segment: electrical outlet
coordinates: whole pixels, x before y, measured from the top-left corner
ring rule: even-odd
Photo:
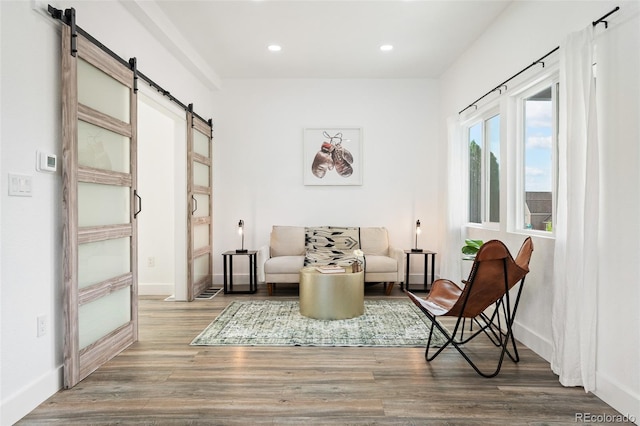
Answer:
[[[42,315],[37,317],[37,337],[41,337],[47,334],[47,317],[46,315]]]
[[[147,262],[147,266],[150,267],[155,267],[155,257],[148,257]]]

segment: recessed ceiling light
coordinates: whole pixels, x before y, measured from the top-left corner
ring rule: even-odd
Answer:
[[[393,46],[389,44],[384,44],[386,45],[381,45],[380,48],[381,51],[389,51],[393,50]]]
[[[282,50],[282,47],[279,45],[272,44],[274,45],[268,45],[268,50],[273,52],[277,52]]]

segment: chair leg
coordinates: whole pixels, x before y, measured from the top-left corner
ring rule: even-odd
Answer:
[[[429,359],[429,349],[431,346],[431,341],[433,333],[434,328],[434,324],[432,321],[430,328],[429,336],[428,339],[425,351],[425,358],[429,361],[432,359]]]
[[[498,339],[500,344],[498,346],[502,348],[499,360],[495,371],[491,373],[485,373],[481,371],[461,349],[456,342],[451,342],[458,351],[473,368],[480,375],[487,378],[494,377],[500,372],[505,353],[515,362],[519,362],[519,357],[513,332],[513,326],[524,282],[523,278],[517,294],[516,300],[512,310],[510,308],[508,290],[504,299],[500,301],[503,311],[505,319],[506,333],[503,333],[501,328],[497,330]],[[492,333],[496,333],[491,326],[495,326],[492,317],[487,325],[481,330],[489,335],[485,328],[490,328]],[[510,353],[508,348],[511,343],[514,350],[514,356]],[[498,325],[500,323],[498,313]]]
[[[387,295],[387,296],[391,294],[393,288],[395,283],[393,282],[388,282],[390,283],[385,283],[385,295]]]
[[[475,320],[482,329],[493,344],[497,347],[501,346],[503,339],[506,335],[503,331],[501,318],[500,317],[500,309],[501,307],[503,317],[505,318],[505,324],[509,319],[509,314],[503,299],[500,299],[496,302],[493,314],[489,317],[484,313],[480,315],[486,325],[482,326],[477,320]],[[513,350],[513,355],[509,349],[505,352],[514,363],[519,362],[519,355],[514,335],[512,330],[510,339]],[[520,292],[519,290],[512,317],[515,317],[515,311],[519,302]],[[511,324],[513,327],[513,322]]]
[[[513,333],[511,333],[511,340],[513,348],[514,353],[513,357],[511,354],[509,350],[507,350],[507,354],[514,363],[520,362],[519,361],[519,354],[517,350],[516,342]]]
[[[484,325],[476,318],[472,319],[479,325],[481,331],[483,331],[495,346],[500,346],[501,338],[504,334],[502,330],[502,323],[500,319],[499,312],[499,307],[501,303],[497,302],[493,313],[490,317],[483,313],[480,314],[480,318],[484,321]]]
[[[409,297],[416,305],[426,316],[431,322],[430,330],[427,344],[425,350],[425,358],[427,362],[429,362],[436,358],[453,340],[455,336],[455,332],[451,334],[438,323],[433,315],[422,307],[420,304],[416,303],[417,298],[412,292],[407,292]],[[437,350],[435,354],[429,356],[429,351],[434,330],[434,327],[437,327],[440,332],[446,339],[445,343]]]
[[[454,336],[449,334],[434,318],[432,318],[427,315],[431,321],[430,333],[425,351],[425,357],[428,363],[429,362],[436,358],[449,344],[453,342]],[[429,356],[429,349],[431,346],[431,341],[434,329],[436,326],[440,332],[447,340],[433,355]]]
[[[451,341],[451,343],[473,369],[481,376],[487,378],[491,378],[496,376],[500,372],[501,368],[504,358],[505,353],[509,353],[508,348],[510,341],[513,337],[511,326],[511,322],[509,320],[507,323],[507,333],[501,336],[501,344],[498,346],[501,347],[501,351],[499,359],[496,368],[493,372],[487,373],[479,369],[479,368],[462,349],[460,342]],[[512,356],[509,354],[510,358]],[[480,333],[481,331],[476,332]]]
[[[518,353],[515,339],[512,328],[511,330],[511,343],[513,348],[514,354],[512,355],[509,350],[507,350],[507,354],[511,359],[515,363],[519,362],[519,353]],[[518,294],[518,296],[514,310],[513,317],[511,321],[511,328],[513,325],[513,321],[515,317],[515,309],[517,309],[517,305],[519,300],[519,295],[521,294]],[[503,305],[503,310],[506,318],[508,314],[506,310]]]
[[[274,289],[275,285],[274,283],[267,283],[267,286],[268,296],[272,296],[273,294]]]

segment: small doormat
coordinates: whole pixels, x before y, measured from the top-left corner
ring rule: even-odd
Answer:
[[[190,345],[205,346],[235,345],[240,346],[361,346],[384,347],[423,347],[427,344],[430,326],[430,321],[410,300],[365,300],[365,313],[360,317],[342,320],[319,320],[308,318],[300,314],[298,301],[235,301],[230,303],[219,316],[192,341]],[[444,342],[442,335],[436,330],[432,339],[432,346],[441,346]]]
[[[199,295],[195,297],[195,300],[209,300],[216,296],[222,289],[220,288],[210,288],[205,290]]]

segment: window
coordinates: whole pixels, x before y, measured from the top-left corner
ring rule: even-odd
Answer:
[[[500,114],[496,114],[488,116],[468,127],[469,183],[469,223],[482,223],[487,222],[498,223],[500,219]]]
[[[531,229],[551,232],[553,228],[553,221],[555,201],[555,193],[557,122],[557,83],[537,87],[522,98],[522,136],[523,150],[522,163],[523,167],[522,204],[522,228]]]

